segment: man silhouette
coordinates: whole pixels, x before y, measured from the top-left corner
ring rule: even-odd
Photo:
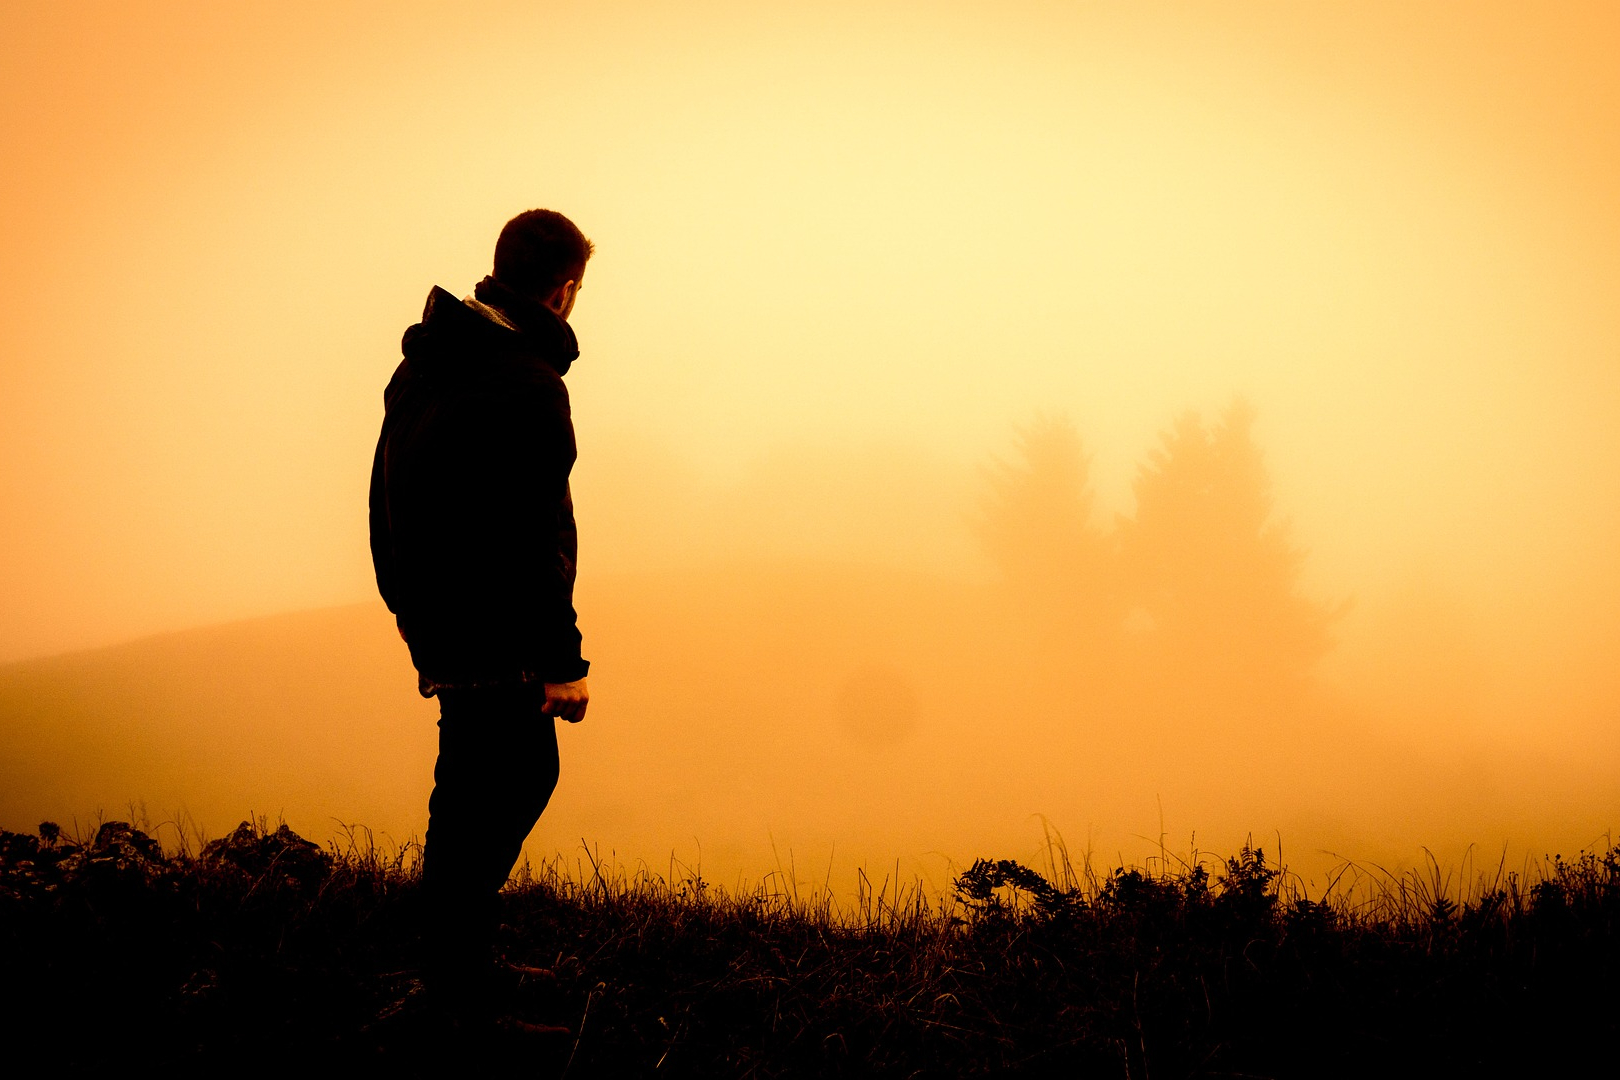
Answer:
[[[585,715],[589,694],[572,600],[577,538],[568,480],[577,451],[563,376],[579,353],[569,317],[593,246],[570,220],[551,210],[530,210],[509,220],[496,243],[493,270],[464,301],[437,286],[430,293],[422,319],[403,335],[403,358],[385,392],[385,415],[369,488],[371,547],[379,590],[408,646],[423,695],[440,699],[439,745],[423,860],[424,982],[430,1003],[459,1019],[493,1017],[498,973],[492,955],[499,892],[558,781],[556,717],[578,723]]]

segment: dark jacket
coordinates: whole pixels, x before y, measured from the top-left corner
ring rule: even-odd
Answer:
[[[375,455],[370,492],[371,547],[379,590],[406,638],[426,695],[440,688],[526,681],[567,682],[586,675],[572,600],[577,543],[568,479],[577,452],[563,376],[579,351],[568,323],[541,305],[520,301],[487,278],[476,295],[492,303],[520,330],[499,322],[440,288],[431,291],[421,320],[403,335],[404,358],[385,391],[385,417]]]

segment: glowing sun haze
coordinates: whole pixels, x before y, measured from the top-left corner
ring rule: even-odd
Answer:
[[[0,295],[0,660],[24,659],[227,619],[371,599],[363,498],[387,375],[431,285],[469,293],[507,216],[534,205],[562,209],[598,244],[573,321],[584,352],[569,379],[582,453],[577,479],[588,656],[593,578],[768,558],[845,560],[982,582],[994,574],[966,525],[987,465],[1037,413],[1068,415],[1090,455],[1100,524],[1132,511],[1136,467],[1184,409],[1213,418],[1237,395],[1251,403],[1279,514],[1290,518],[1311,596],[1356,600],[1321,671],[1347,687],[1441,652],[1456,694],[1487,672],[1493,719],[1579,741],[1620,716],[1620,8],[1610,4],[1253,3],[1212,5],[1004,3],[423,5],[10,4],[0,16],[0,136],[5,200]],[[1390,675],[1366,696],[1396,701],[1404,684]]]

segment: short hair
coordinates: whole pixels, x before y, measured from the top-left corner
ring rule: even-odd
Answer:
[[[580,281],[594,247],[573,222],[559,212],[543,209],[532,209],[516,215],[502,229],[495,248],[493,275],[496,280],[519,292],[539,297],[547,297],[568,280]]]

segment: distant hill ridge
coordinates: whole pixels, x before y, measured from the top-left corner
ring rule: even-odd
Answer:
[[[595,700],[587,723],[562,730],[563,781],[532,843],[537,851],[576,850],[584,836],[625,858],[665,864],[673,851],[716,872],[767,872],[773,836],[783,852],[859,848],[902,827],[937,835],[930,817],[958,799],[898,756],[940,718],[967,726],[942,694],[978,648],[971,588],[929,576],[873,567],[809,563],[723,566],[685,572],[587,579],[578,597]],[[158,635],[123,644],[0,666],[0,828],[29,831],[42,819],[120,818],[137,802],[153,824],[182,814],[215,837],[251,815],[282,816],[303,835],[324,839],[342,823],[357,823],[399,840],[422,835],[436,743],[437,704],[419,697],[406,650],[380,601],[256,618]]]

